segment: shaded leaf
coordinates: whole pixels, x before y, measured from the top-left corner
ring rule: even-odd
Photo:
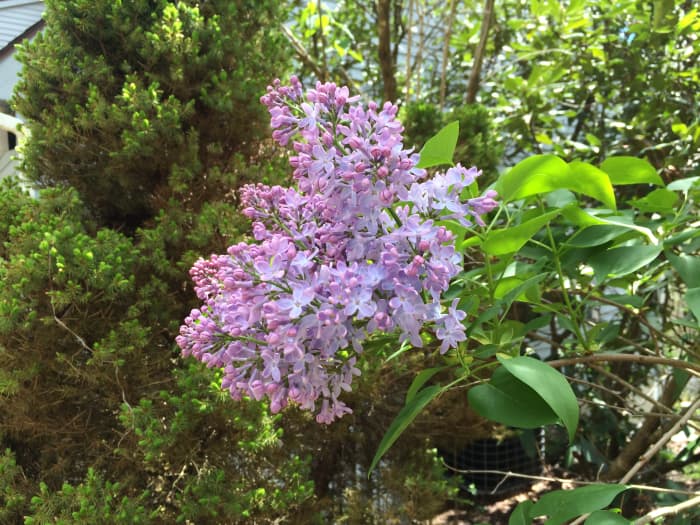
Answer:
[[[436,397],[441,391],[443,387],[436,385],[425,388],[412,397],[411,401],[407,402],[393,421],[381,441],[369,468],[369,475],[373,471],[378,462],[400,436],[403,432],[430,401]]]
[[[436,374],[443,370],[447,368],[445,365],[440,367],[434,367],[425,369],[418,373],[407,391],[405,403],[407,404],[414,398],[416,394],[425,384],[429,380]]]
[[[613,248],[597,254],[592,257],[588,262],[593,269],[596,277],[600,282],[609,277],[615,278],[624,276],[642,268],[655,260],[661,252],[662,248],[659,246],[636,245],[638,246],[626,246]]]
[[[495,371],[490,381],[476,386],[470,389],[468,395],[469,404],[478,414],[487,419],[509,426],[520,428],[537,428],[544,425],[556,423],[559,419],[549,406],[534,390],[514,376],[505,367],[499,367]]]
[[[695,287],[687,290],[685,297],[686,302],[690,310],[696,318],[700,324],[700,287]]]
[[[620,236],[629,232],[630,230],[624,226],[614,225],[604,225],[595,225],[587,227],[579,233],[566,242],[567,245],[577,247],[592,247],[604,244]]]
[[[700,256],[692,256],[685,254],[676,255],[670,252],[666,252],[666,257],[674,268],[678,273],[685,284],[690,288],[700,287]]]
[[[620,515],[621,514],[603,510],[599,510],[592,513],[585,521],[584,525],[630,525],[631,522]]]
[[[546,403],[557,416],[567,430],[570,442],[573,441],[579,418],[579,411],[577,399],[570,385],[563,375],[545,363],[536,359],[525,356],[521,356],[510,359],[499,357],[499,361],[510,373],[535,391]]]
[[[532,519],[529,514],[531,509],[534,504],[531,500],[526,500],[519,503],[513,511],[509,517],[508,525],[532,525]]]
[[[544,494],[536,504],[530,510],[530,517],[545,515],[549,517],[544,525],[560,525],[571,519],[603,508],[609,505],[617,495],[627,489],[625,485],[609,484],[594,484],[570,490],[557,490]]]

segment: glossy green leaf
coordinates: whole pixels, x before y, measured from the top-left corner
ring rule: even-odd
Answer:
[[[579,411],[577,399],[571,387],[564,376],[556,370],[543,362],[526,356],[511,358],[498,357],[499,362],[514,376],[534,390],[547,404],[566,428],[569,436],[569,440],[573,441],[579,418]]]
[[[633,523],[623,517],[618,513],[603,510],[599,510],[592,513],[585,521],[584,525],[629,525]]]
[[[570,490],[558,490],[546,493],[540,499],[530,510],[530,516],[533,517],[545,515],[549,517],[544,525],[558,525],[563,524],[569,520],[582,515],[602,509],[610,504],[618,494],[627,489],[625,485],[609,484],[594,484]]]
[[[644,212],[671,213],[676,212],[676,207],[679,197],[675,192],[664,188],[660,188],[651,192],[647,195],[639,199],[634,199],[630,201],[633,206]]]
[[[501,299],[507,296],[509,292],[516,290],[516,297],[512,300],[516,301],[538,303],[540,302],[541,295],[539,289],[534,282],[528,283],[525,287],[521,286],[527,281],[515,276],[501,278],[496,285],[493,295],[497,299]]]
[[[668,259],[672,266],[678,273],[685,284],[691,288],[700,287],[700,256],[691,256],[686,254],[676,255],[670,252],[666,252],[666,258]]]
[[[602,171],[589,164],[577,161],[568,164],[557,156],[551,155],[535,155],[522,161],[505,173],[497,180],[495,188],[501,198],[505,202],[521,199],[532,195],[548,193],[557,190],[566,189],[592,197],[600,201],[612,210],[616,208],[614,192],[608,176]]]
[[[554,424],[560,420],[551,408],[534,390],[514,376],[505,367],[498,367],[489,382],[475,386],[469,390],[468,401],[473,410],[486,419],[517,428],[536,428],[549,424]]]
[[[566,242],[567,245],[577,247],[590,247],[599,246],[608,242],[630,231],[627,227],[618,225],[604,225],[594,225],[586,228]]]
[[[679,191],[687,191],[697,184],[700,180],[700,176],[695,176],[676,180],[670,183],[667,187],[668,190]]]
[[[685,295],[685,299],[688,306],[690,310],[696,318],[699,324],[700,322],[700,287],[696,287],[688,289]]]
[[[405,403],[408,404],[414,398],[416,394],[425,384],[429,380],[435,375],[448,367],[442,366],[440,367],[434,367],[425,369],[418,373],[407,391]]]
[[[442,165],[453,165],[453,158],[459,133],[459,122],[455,121],[450,123],[443,128],[434,136],[428,140],[420,152],[420,159],[416,167],[421,168],[427,168]]]
[[[655,246],[637,245],[635,246],[624,246],[610,249],[595,255],[589,259],[589,264],[593,268],[596,278],[601,282],[609,277],[615,278],[624,276],[640,269],[654,261],[662,251],[662,246]]]
[[[412,397],[411,401],[407,402],[393,421],[384,435],[378,447],[369,469],[369,474],[373,471],[378,462],[400,436],[403,432],[424,408],[431,401],[441,392],[443,387],[435,385],[425,388]]]
[[[571,179],[567,189],[595,198],[612,210],[616,210],[616,199],[611,181],[607,174],[603,171],[590,164],[579,161],[574,161],[569,164],[571,172],[570,175]]]
[[[659,245],[659,241],[650,229],[645,227],[640,226],[633,223],[624,217],[615,215],[603,217],[589,213],[588,211],[584,210],[577,206],[568,206],[562,209],[562,215],[568,220],[577,226],[584,227],[599,225],[609,225],[622,227],[639,232],[648,238],[652,245]]]
[[[657,33],[668,33],[672,32],[676,24],[676,16],[674,12],[675,4],[675,0],[654,0],[653,4],[654,8],[653,9],[652,30]]]
[[[515,252],[528,242],[541,228],[559,214],[561,210],[553,210],[516,226],[509,227],[499,230],[492,230],[482,244],[482,249],[487,253],[491,255],[502,255]]]
[[[554,190],[567,188],[565,181],[570,171],[567,163],[555,155],[535,155],[521,161],[508,171],[500,176],[496,183],[495,188],[501,198],[505,201],[515,200],[540,193],[544,193]]]
[[[649,162],[644,159],[628,156],[617,156],[608,158],[601,164],[600,169],[608,175],[612,184],[617,185],[640,184],[647,183],[662,186],[664,185],[663,181],[654,168]]]
[[[513,511],[509,517],[508,525],[532,525],[532,519],[529,514],[531,509],[534,504],[531,500],[526,500],[519,503]]]

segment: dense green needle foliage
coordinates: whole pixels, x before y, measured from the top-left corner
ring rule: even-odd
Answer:
[[[23,169],[30,179],[44,186],[62,184],[74,186],[101,223],[134,229],[153,216],[173,197],[188,207],[195,207],[227,190],[217,173],[232,170],[232,158],[237,152],[252,153],[265,127],[264,111],[256,101],[271,78],[280,74],[282,51],[280,32],[267,30],[280,18],[281,9],[277,2],[234,1],[180,2],[157,0],[78,2],[47,1],[46,29],[19,54],[24,67],[13,105],[29,121],[27,126],[33,137],[25,149]]]

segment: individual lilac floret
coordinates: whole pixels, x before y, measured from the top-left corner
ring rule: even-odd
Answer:
[[[461,194],[481,172],[459,166],[427,179],[425,170],[416,168],[419,155],[402,147],[402,126],[396,119],[397,107],[391,104],[361,106],[345,87],[319,83],[305,95],[297,78],[292,78],[289,87],[276,82],[261,99],[270,112],[274,139],[282,145],[292,144],[295,155],[289,159],[298,188],[249,184],[240,190],[243,212],[252,222],[253,242],[232,245],[226,254],[198,260],[190,272],[201,307],[190,312],[176,341],[184,353],[225,371],[222,385],[235,398],[268,399],[273,413],[292,403],[314,412],[319,423],[329,423],[351,411],[339,397],[351,389],[353,377],[360,374],[357,358],[362,353],[364,341],[374,333],[396,332],[400,340],[420,348],[427,333],[439,339],[442,354],[465,340],[464,314],[454,301],[446,307],[442,296],[462,267],[462,255],[455,250],[453,234],[438,222],[449,218],[465,226],[483,223],[480,216],[496,207],[495,193],[491,191],[480,197],[461,201]]]

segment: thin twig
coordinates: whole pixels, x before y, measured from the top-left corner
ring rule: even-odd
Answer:
[[[633,467],[621,478],[620,483],[626,483],[655,455],[661,450],[674,435],[678,433],[683,426],[692,418],[695,412],[700,406],[700,398],[698,398],[686,411],[680,419],[651,447],[644,453]]]
[[[650,523],[663,516],[671,516],[700,505],[700,495],[697,496],[686,501],[673,506],[663,507],[655,509],[644,516],[635,521],[634,520],[634,525],[644,525]]]
[[[645,364],[659,364],[687,370],[695,375],[700,376],[700,365],[676,359],[653,356],[630,354],[599,353],[582,356],[560,359],[546,362],[547,364],[555,368],[577,364],[582,364],[600,362],[611,362],[615,361],[630,362],[635,362]]]
[[[530,475],[506,471],[486,469],[484,470],[468,469],[466,470],[453,467],[443,462],[443,465],[451,471],[461,474],[477,474],[475,475],[488,474],[501,475],[505,477],[511,477],[556,483],[579,485],[596,485],[601,483],[597,481],[587,481],[547,476]],[[700,492],[696,491],[687,491],[675,489],[671,489],[653,486],[637,484],[628,484],[626,488],[644,491],[663,493],[668,493],[695,496],[700,496]]]

